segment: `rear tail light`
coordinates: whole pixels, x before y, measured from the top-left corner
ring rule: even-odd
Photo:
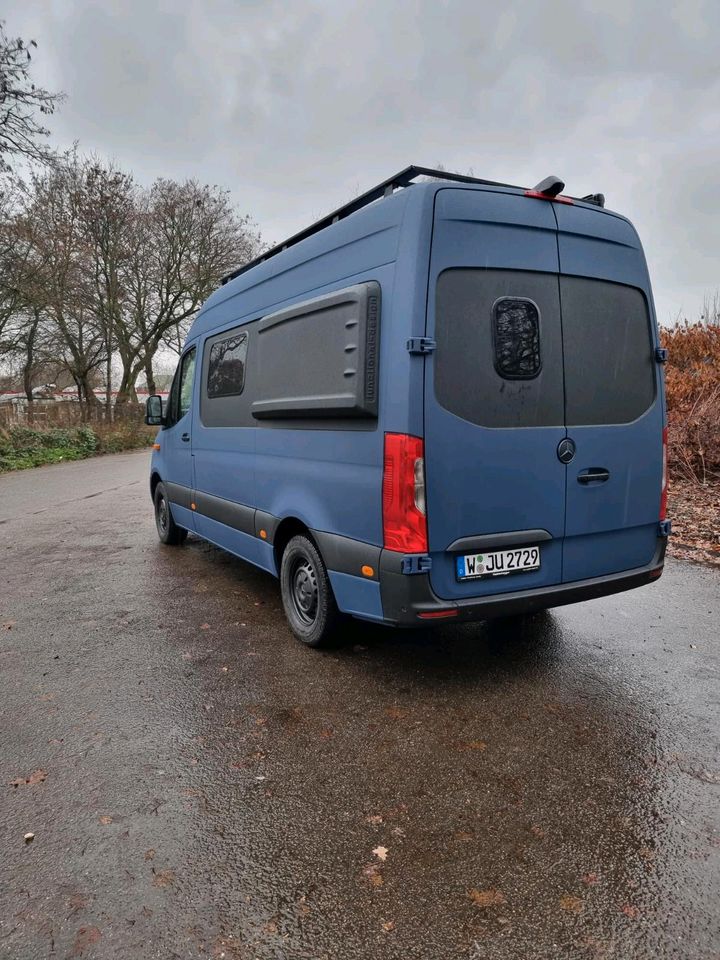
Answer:
[[[385,437],[383,483],[383,531],[385,548],[395,551],[413,553],[426,553],[428,549],[425,497],[424,456],[424,445],[422,439],[404,434],[387,433]]]
[[[662,435],[662,458],[663,462],[662,471],[662,482],[661,491],[659,520],[664,521],[667,516],[668,475],[668,428],[664,427]]]

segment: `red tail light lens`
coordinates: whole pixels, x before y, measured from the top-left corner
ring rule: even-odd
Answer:
[[[426,519],[424,509],[424,445],[422,439],[404,434],[385,433],[383,484],[383,531],[385,548],[394,551],[413,553],[426,553],[428,549]]]
[[[660,506],[660,513],[659,517],[660,521],[664,521],[667,517],[668,476],[668,428],[664,427],[662,437],[663,456],[662,479]]]

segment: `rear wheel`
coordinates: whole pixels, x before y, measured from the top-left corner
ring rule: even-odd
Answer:
[[[187,531],[176,525],[173,519],[164,483],[159,482],[156,488],[154,498],[156,526],[159,538],[166,545],[181,545],[187,537]]]
[[[324,563],[314,543],[305,535],[297,535],[290,540],[282,556],[280,578],[282,599],[286,617],[295,636],[302,642],[311,647],[319,647],[325,645],[331,640],[340,620],[340,613],[337,607]]]

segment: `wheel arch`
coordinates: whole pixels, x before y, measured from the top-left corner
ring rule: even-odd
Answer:
[[[162,478],[157,470],[153,470],[151,474],[150,481],[150,486],[151,498],[154,503],[156,489]]]
[[[281,567],[282,557],[287,545],[294,536],[299,535],[304,535],[312,542],[322,557],[322,552],[317,542],[309,528],[305,523],[295,516],[289,516],[282,519],[279,523],[274,533],[273,540],[273,546],[275,557],[276,566],[279,573]]]

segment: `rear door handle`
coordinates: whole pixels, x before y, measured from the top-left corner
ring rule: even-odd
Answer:
[[[580,472],[577,477],[578,482],[582,484],[601,483],[607,481],[610,475],[608,469],[593,467]]]
[[[181,435],[181,440],[185,442],[189,442],[191,438],[189,433],[186,432]]]

